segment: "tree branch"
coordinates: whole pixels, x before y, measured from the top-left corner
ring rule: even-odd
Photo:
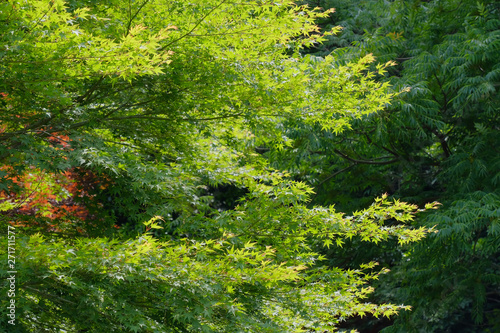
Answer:
[[[352,162],[359,164],[364,164],[381,165],[385,165],[394,163],[398,161],[399,159],[397,158],[387,161],[364,160],[355,159],[348,156],[344,153],[339,151],[338,149],[334,149],[334,152],[341,156],[343,158]],[[388,157],[381,157],[377,159],[379,159],[386,158],[390,158]]]
[[[160,51],[162,51],[169,47],[171,45],[181,40],[193,32],[203,21],[217,9],[228,0],[223,0],[216,6],[212,9],[206,14],[194,25],[192,29],[189,30],[189,31],[182,35],[178,38],[172,41],[160,49]]]
[[[330,175],[318,184],[316,187],[317,188],[332,178],[338,175],[339,174],[344,172],[350,169],[355,166],[356,166],[357,163],[354,163],[342,169],[337,171]],[[315,194],[312,198],[307,206],[308,207],[310,207],[312,204],[314,200],[318,196],[319,192],[317,190]]]
[[[172,119],[168,118],[154,117],[146,115],[135,115],[131,116],[115,117],[103,119],[103,121],[118,121],[132,119],[140,120],[163,121],[172,121]],[[232,114],[214,117],[204,118],[183,118],[177,119],[175,120],[182,121],[208,121],[224,119],[229,118],[235,118],[240,116],[244,113],[239,113],[235,114]]]
[[[146,0],[139,8],[136,13],[132,16],[130,16],[131,12],[131,5],[130,0],[129,1],[129,21],[127,27],[126,34],[124,35],[128,35],[129,34],[132,22],[137,16],[139,13],[143,8],[149,1],[150,0]]]
[[[102,82],[104,80],[104,76],[101,76],[97,81],[93,83],[91,87],[82,95],[78,97],[75,101],[77,103],[82,103],[85,99],[89,98],[92,94],[98,87]]]
[[[58,296],[54,295],[44,292],[32,287],[25,285],[20,288],[28,289],[33,291],[40,295],[48,297],[62,301],[68,303],[72,304],[76,306],[78,305],[78,304],[72,301],[67,300]]]

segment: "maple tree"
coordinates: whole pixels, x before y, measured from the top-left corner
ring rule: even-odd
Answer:
[[[392,239],[401,245],[421,239],[430,229],[409,227],[418,207],[381,196],[369,207],[347,216],[330,207],[309,206],[313,190],[284,171],[274,170],[258,150],[267,146],[279,151],[294,144],[284,128],[307,123],[338,134],[351,127],[353,121],[380,110],[399,92],[390,92],[388,83],[374,82],[392,63],[370,66],[375,58],[370,54],[339,67],[332,57],[317,58],[300,55],[301,48],[321,42],[338,28],[320,35],[314,21],[329,14],[287,1],[183,1],[105,2],[52,0],[23,2],[11,1],[0,3],[1,42],[0,89],[9,99],[0,112],[0,160],[6,167],[2,180],[6,193],[22,182],[26,191],[41,183],[41,196],[23,195],[3,201],[2,209],[25,197],[38,222],[45,215],[72,224],[63,207],[65,195],[86,196],[106,211],[102,231],[99,220],[86,214],[76,233],[69,234],[59,226],[41,231],[26,224],[16,237],[17,301],[17,323],[24,331],[209,332],[290,332],[331,330],[352,314],[390,316],[407,307],[363,301],[374,290],[368,284],[384,272],[371,261],[351,270],[329,267],[317,246],[341,246],[354,236],[375,244]],[[213,187],[228,186],[241,190],[231,207],[222,208],[213,200]],[[96,192],[73,187],[83,182],[74,175],[76,170],[101,178],[103,187],[94,183]],[[4,213],[0,223],[18,225],[18,218]],[[120,230],[111,227],[119,218],[125,219]],[[52,206],[41,205],[44,199]],[[6,239],[0,250],[5,252]]]

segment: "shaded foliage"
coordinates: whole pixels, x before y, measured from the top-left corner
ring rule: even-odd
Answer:
[[[403,91],[382,111],[353,122],[351,128],[339,135],[310,126],[292,127],[289,132],[295,143],[294,149],[278,155],[269,155],[276,165],[289,170],[315,187],[318,194],[314,202],[334,203],[343,210],[355,210],[365,206],[370,196],[386,192],[397,198],[419,204],[436,200],[443,204],[442,208],[418,220],[418,225],[435,225],[439,232],[416,246],[402,251],[369,249],[359,242],[349,249],[335,249],[327,254],[334,263],[349,266],[351,262],[371,258],[381,259],[393,271],[381,279],[379,298],[414,305],[414,310],[398,317],[388,332],[474,332],[495,331],[498,327],[498,302],[500,294],[498,261],[500,242],[496,230],[498,222],[499,140],[499,83],[500,9],[496,1],[451,1],[353,1],[348,4],[342,1],[320,2],[323,7],[338,7],[338,23],[344,25],[343,41],[331,39],[323,46],[306,50],[314,55],[332,51],[339,65],[372,52],[379,62],[396,61],[378,80],[391,83],[395,91]],[[313,174],[305,175],[305,170],[314,170]],[[372,17],[360,21],[365,16]]]

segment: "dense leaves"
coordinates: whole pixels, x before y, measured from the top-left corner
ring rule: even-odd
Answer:
[[[308,49],[310,53],[321,54],[332,51],[340,65],[371,52],[378,61],[394,60],[398,63],[377,79],[383,82],[391,82],[395,91],[408,90],[398,96],[383,111],[352,123],[352,128],[338,135],[309,126],[289,128],[289,132],[295,143],[294,150],[271,156],[276,166],[284,167],[316,187],[315,202],[335,203],[343,210],[354,210],[367,205],[373,195],[385,192],[403,200],[419,204],[435,200],[443,203],[442,208],[418,220],[419,225],[435,226],[440,231],[406,252],[392,251],[388,246],[383,252],[356,242],[347,248],[328,252],[332,264],[346,266],[375,257],[391,267],[392,273],[381,280],[380,299],[413,304],[414,310],[399,317],[388,331],[457,332],[498,331],[498,303],[500,299],[498,260],[500,243],[496,229],[498,222],[498,198],[499,156],[498,151],[499,107],[498,89],[500,9],[496,1],[448,1],[353,1],[348,3],[341,1],[322,2],[325,8],[336,7],[339,14],[331,14],[331,21],[337,17],[344,28],[343,34],[321,46]]]
[[[290,1],[143,1],[51,1],[7,1],[0,4],[0,91],[2,95],[0,123],[0,159],[3,165],[2,188],[9,196],[0,203],[2,234],[15,227],[16,311],[15,328],[6,315],[8,299],[1,298],[2,328],[24,332],[101,332],[297,332],[334,330],[338,323],[353,315],[390,316],[407,307],[364,300],[374,291],[369,284],[383,272],[370,258],[349,269],[331,266],[320,252],[321,247],[339,247],[352,238],[365,243],[395,242],[401,245],[420,240],[431,228],[409,226],[418,210],[416,206],[382,196],[371,205],[345,216],[329,205],[312,205],[313,189],[288,171],[273,169],[269,155],[286,153],[297,143],[290,132],[306,126],[334,136],[382,110],[395,95],[387,82],[376,81],[393,63],[375,64],[372,54],[339,64],[334,57],[303,56],[300,51],[321,42],[338,29],[320,34],[314,20],[325,18],[331,13],[296,5]],[[61,189],[52,206],[68,198],[76,201],[77,192],[64,192],[75,172],[95,176],[94,186],[82,186],[82,204],[95,203],[102,211],[77,219],[35,209],[37,196]],[[50,228],[40,228],[15,213],[30,209],[38,226],[43,217],[56,217],[64,223]],[[215,203],[217,187],[232,188],[238,197]],[[32,197],[28,177],[45,178],[43,190]],[[2,256],[2,292],[11,285],[5,277],[7,260]],[[10,252],[7,237],[2,237],[1,254]]]

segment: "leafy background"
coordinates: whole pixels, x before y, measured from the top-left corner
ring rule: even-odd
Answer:
[[[494,1],[306,1],[310,9],[284,1],[254,1],[130,2],[60,1],[3,2],[0,6],[0,95],[1,221],[4,235],[9,225],[16,225],[17,323],[18,332],[192,332],[300,332],[356,329],[361,332],[494,332],[500,329],[499,195],[498,112],[500,6]],[[0,326],[11,331],[3,301]],[[7,237],[2,237],[2,258],[7,256]],[[6,272],[6,260],[2,259],[2,277]],[[9,284],[2,279],[2,295]]]

